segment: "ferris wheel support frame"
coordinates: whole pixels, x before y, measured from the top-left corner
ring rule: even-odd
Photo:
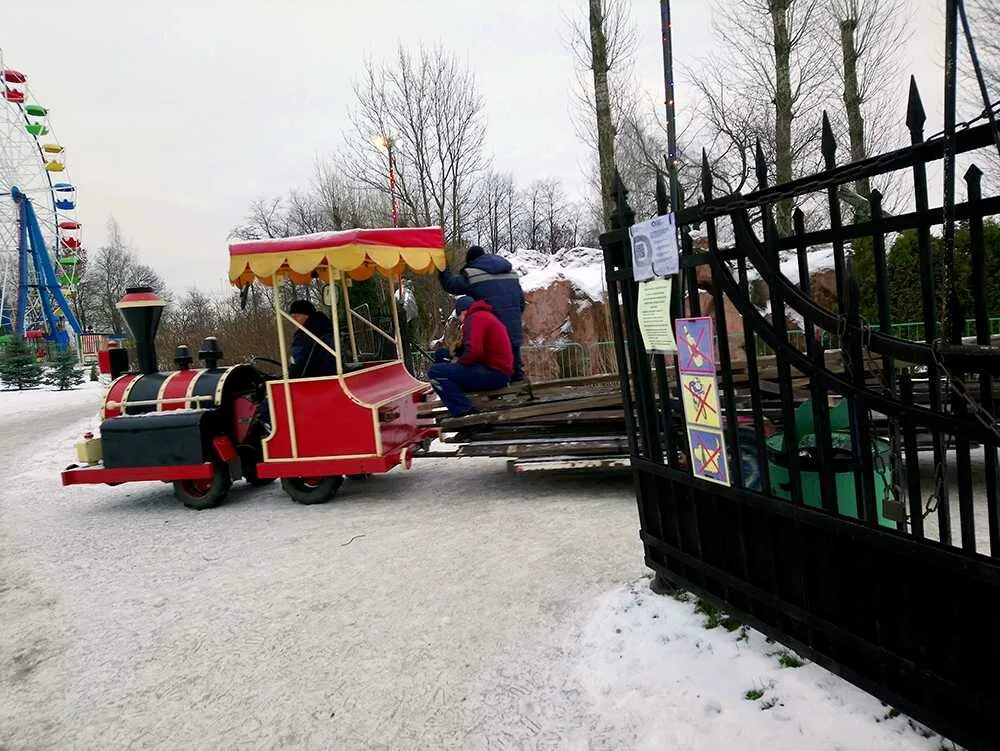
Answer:
[[[31,200],[17,188],[12,188],[11,197],[18,206],[20,238],[18,293],[15,332],[22,337],[26,332],[25,316],[30,286],[35,286],[50,336],[63,346],[68,345],[68,338],[61,327],[53,305],[57,306],[70,329],[78,336],[82,330],[70,305],[63,293],[52,265]],[[28,261],[35,269],[35,285],[29,285]]]

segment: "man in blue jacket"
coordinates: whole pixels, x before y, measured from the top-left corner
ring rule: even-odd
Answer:
[[[301,378],[331,376],[336,374],[336,361],[333,355],[300,329],[296,328],[291,345],[289,375],[293,378]],[[293,301],[289,308],[289,315],[299,324],[332,349],[334,345],[333,328],[330,318],[315,308],[311,302],[302,299]]]
[[[456,296],[467,295],[476,300],[483,300],[490,304],[494,314],[507,329],[513,349],[514,363],[513,382],[525,379],[520,353],[523,338],[522,315],[525,305],[524,295],[517,276],[508,260],[492,253],[487,253],[481,246],[473,246],[468,249],[464,266],[457,274],[446,268],[439,276],[442,285],[447,292]]]

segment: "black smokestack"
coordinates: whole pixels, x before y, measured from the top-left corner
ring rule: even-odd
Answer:
[[[155,344],[155,337],[165,303],[149,286],[127,288],[125,295],[117,304],[136,344],[136,352],[140,371],[145,374],[154,373],[158,371]]]

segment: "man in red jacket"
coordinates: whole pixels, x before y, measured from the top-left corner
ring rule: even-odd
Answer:
[[[514,360],[512,347],[507,329],[494,314],[491,306],[485,300],[476,301],[466,295],[456,299],[455,310],[462,324],[463,341],[455,362],[437,362],[428,369],[428,379],[451,415],[457,417],[466,415],[475,411],[464,393],[468,391],[482,391],[502,388],[509,384],[514,368]]]

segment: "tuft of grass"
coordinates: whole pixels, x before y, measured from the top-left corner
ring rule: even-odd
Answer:
[[[783,667],[788,668],[798,668],[806,664],[798,656],[788,651],[783,651],[777,654],[779,664]]]
[[[715,628],[722,624],[725,614],[708,602],[699,598],[695,607],[696,612],[702,614],[706,617],[704,624],[704,628],[710,630]]]
[[[765,691],[762,689],[753,688],[745,692],[744,696],[746,700],[751,701],[755,701],[761,699],[764,695]]]
[[[742,627],[742,623],[737,619],[730,615],[725,615],[720,622],[723,628],[729,632],[733,632]]]

